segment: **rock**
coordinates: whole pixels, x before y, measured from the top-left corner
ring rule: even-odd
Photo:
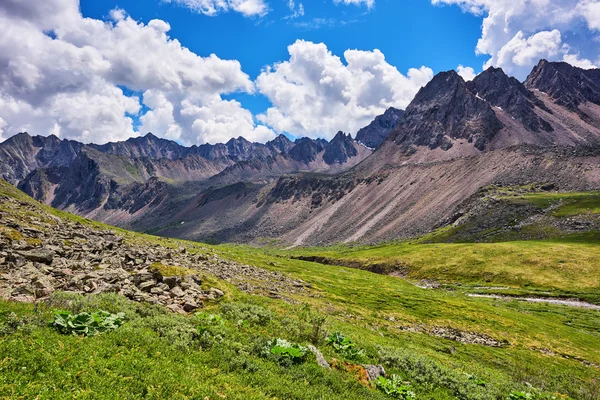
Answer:
[[[314,346],[309,344],[308,349],[315,355],[318,365],[325,369],[331,369],[330,365],[329,364],[326,360],[321,352]]]
[[[164,294],[164,290],[158,287],[154,287],[150,289],[150,293],[156,295],[160,295]]]
[[[179,306],[175,304],[169,304],[171,305],[167,305],[166,308],[173,312],[180,314],[185,314],[185,311]]]
[[[216,288],[210,288],[209,291],[217,298],[223,297],[225,294],[224,292]]]
[[[385,140],[389,134],[397,125],[404,112],[405,111],[393,108],[389,108],[383,115],[376,117],[374,121],[366,127],[358,131],[356,136],[356,140],[370,148],[378,148]]]
[[[45,249],[32,249],[34,250],[24,251],[18,252],[21,256],[30,261],[42,263],[49,265],[51,264],[54,258],[55,254],[53,251]]]
[[[47,276],[39,276],[33,283],[35,290],[35,294],[36,298],[41,298],[49,296],[54,290],[54,287]]]
[[[191,312],[197,309],[200,306],[194,300],[190,299],[186,300],[183,307],[184,311],[189,312]]]
[[[147,292],[149,291],[156,286],[156,281],[152,280],[151,280],[140,283],[138,286],[141,291]]]
[[[167,277],[163,277],[162,282],[166,284],[171,289],[175,287],[181,282],[181,278],[177,276],[165,276]]]
[[[175,297],[182,297],[186,294],[185,293],[180,287],[176,286],[170,290],[172,296]]]
[[[378,379],[380,377],[385,377],[386,373],[384,367],[381,365],[363,365],[363,368],[366,370],[368,378],[369,381],[373,381]]]

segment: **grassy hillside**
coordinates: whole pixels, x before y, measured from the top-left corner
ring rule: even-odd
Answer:
[[[214,255],[304,280],[312,289],[285,295],[258,290],[248,295],[227,282],[211,279],[228,293],[222,301],[210,303],[192,315],[175,315],[161,307],[132,302],[113,293],[88,296],[56,293],[39,305],[0,301],[0,398],[71,398],[276,399],[384,399],[392,397],[364,382],[362,364],[384,364],[387,373],[398,375],[419,399],[489,399],[546,398],[596,399],[600,397],[600,311],[581,308],[468,297],[463,290],[435,290],[420,288],[410,283],[423,277],[437,279],[455,289],[467,286],[505,284],[517,291],[545,291],[549,294],[582,293],[592,300],[598,291],[598,248],[594,243],[524,242],[493,244],[393,244],[377,247],[282,250],[227,245],[211,246],[132,233],[110,228],[124,236],[126,242],[140,246],[164,246],[206,256]],[[89,337],[63,335],[47,324],[59,308],[75,312],[104,310],[125,313],[125,323],[116,330]],[[0,182],[0,198],[17,199],[24,204],[35,204],[35,211],[5,206],[5,201],[0,202],[0,235],[22,241],[5,221],[10,218],[29,224],[55,216],[105,230],[109,227],[39,205],[7,184]],[[304,346],[315,344],[335,369],[322,369],[311,354],[301,363],[272,355],[268,341],[279,338]],[[410,279],[388,276],[354,268],[301,260],[297,257],[317,257],[323,262],[392,269]],[[351,338],[360,352],[338,351],[324,339],[337,331]]]

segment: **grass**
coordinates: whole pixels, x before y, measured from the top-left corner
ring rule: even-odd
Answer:
[[[197,272],[188,268],[183,267],[179,266],[175,266],[165,265],[161,263],[156,262],[150,265],[150,270],[158,272],[163,276],[173,276],[184,277],[193,275],[197,274]]]
[[[213,246],[116,230],[135,246],[159,245],[228,259],[284,273],[309,283],[313,290],[289,295],[291,303],[243,293],[211,276],[215,285],[226,285],[228,294],[223,303],[201,310],[220,318],[171,315],[163,309],[131,302],[115,295],[90,296],[55,295],[52,302],[38,306],[0,301],[0,398],[73,398],[273,399],[384,399],[390,397],[357,381],[358,364],[384,364],[388,373],[409,381],[418,399],[506,399],[513,391],[530,391],[528,384],[549,393],[561,393],[574,399],[589,400],[600,398],[600,315],[598,311],[553,305],[467,297],[461,288],[506,283],[515,294],[524,291],[546,291],[551,294],[580,293],[591,297],[598,292],[598,249],[596,243],[547,241],[474,244],[448,244],[396,243],[377,246],[286,250],[230,245]],[[60,308],[76,313],[103,310],[113,313],[125,312],[125,324],[116,330],[93,337],[82,338],[62,335],[46,325]],[[284,365],[264,356],[264,345],[277,337],[302,346],[315,343],[330,362],[337,358],[337,370],[322,370],[311,355],[304,364]],[[0,191],[38,208],[26,212],[16,211],[25,223],[51,219],[50,214],[107,230],[104,225],[41,206],[8,185],[0,183]],[[505,343],[502,348],[468,344],[417,332],[424,327],[450,328],[486,336]],[[353,262],[369,265],[383,264],[399,267],[408,274],[409,280],[376,274],[366,270],[299,260],[306,255],[343,263]],[[323,342],[326,335],[338,332],[350,338],[361,353],[361,361],[350,359]],[[409,283],[424,277],[444,281],[452,290],[426,290]],[[223,324],[204,326],[207,320],[223,320]],[[314,328],[326,319],[320,330]]]
[[[344,265],[361,264],[365,266],[385,264],[402,267],[408,278],[413,280],[432,279],[442,283],[453,284],[459,283],[474,286],[494,286],[503,285],[518,288],[558,291],[574,295],[580,295],[600,302],[600,245],[593,243],[586,243],[551,241],[524,241],[520,242],[485,243],[459,243],[413,244],[406,242],[375,246],[339,247],[316,249],[311,248],[295,250],[288,253],[277,253],[283,256],[297,257],[318,256]]]
[[[560,192],[554,193],[532,193],[503,196],[499,196],[499,198],[516,202],[522,202],[534,204],[540,208],[547,208],[553,205],[557,205],[556,210],[552,213],[556,217],[566,217],[584,214],[600,214],[600,192],[574,192],[564,193]]]

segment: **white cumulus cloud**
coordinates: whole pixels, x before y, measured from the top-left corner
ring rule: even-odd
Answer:
[[[520,1],[508,0],[431,0],[433,4],[459,5],[466,12],[484,16],[481,36],[476,46],[476,53],[491,56],[484,66],[501,66],[507,73],[514,74],[517,78],[524,79],[541,57],[554,61],[563,60],[578,60],[580,65],[593,65],[592,60],[600,60],[600,49],[595,41],[600,35],[600,0],[524,0]]]
[[[162,0],[166,3],[174,3],[178,5],[186,7],[195,12],[210,16],[214,16],[226,12],[232,11],[240,13],[247,17],[263,16],[267,14],[269,10],[267,3],[263,0]]]
[[[466,67],[462,65],[459,65],[456,69],[457,73],[466,81],[470,81],[474,79],[476,76],[476,74],[473,67]]]
[[[239,103],[222,99],[221,95],[234,92],[254,92],[254,85],[237,60],[223,60],[213,54],[206,57],[198,56],[169,36],[170,24],[161,20],[153,20],[145,24],[136,22],[122,10],[113,10],[110,21],[83,18],[79,11],[79,2],[75,0],[47,0],[39,7],[17,0],[0,1],[0,26],[4,27],[0,40],[0,134],[2,139],[21,131],[44,135],[54,133],[61,137],[96,143],[124,139],[148,131],[189,144],[203,143],[208,140],[225,141],[232,137],[241,135],[261,140],[275,134],[264,126],[257,126],[248,110],[243,109]],[[134,129],[134,118],[139,116],[142,125],[139,132]],[[192,107],[199,107],[203,112],[185,114]],[[140,117],[142,104],[151,109]],[[141,99],[134,93],[143,93]]]
[[[290,60],[267,67],[255,81],[258,88],[273,104],[264,114],[259,115],[258,119],[278,132],[287,132],[297,135],[332,138],[339,130],[355,134],[357,130],[371,122],[374,117],[381,114],[389,107],[405,108],[419,89],[432,79],[434,73],[430,68],[411,69],[404,75],[386,61],[382,52],[378,50],[369,51],[347,50],[344,54],[345,63],[337,56],[331,53],[325,44],[299,40],[288,47]]]

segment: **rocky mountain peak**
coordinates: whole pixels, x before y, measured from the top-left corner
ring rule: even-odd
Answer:
[[[130,158],[146,158],[157,159],[164,158],[172,160],[183,157],[188,152],[186,148],[171,140],[159,138],[150,132],[144,136],[130,138],[122,142],[110,142],[102,145],[90,144],[88,146],[103,153],[122,156]]]
[[[453,145],[453,141],[459,139],[465,139],[479,150],[484,150],[488,143],[503,126],[488,103],[469,90],[465,82],[454,70],[438,74],[424,87],[419,92],[407,108],[397,127],[390,135],[390,139],[407,149],[413,146],[426,146],[431,149],[440,148],[448,151]]]
[[[400,118],[404,115],[404,111],[392,107],[387,109],[384,114],[377,116],[373,122],[358,131],[356,137],[356,141],[372,149],[378,148],[386,139],[390,132],[398,125]]]
[[[342,164],[348,161],[349,158],[357,156],[358,152],[350,134],[346,135],[343,131],[339,131],[333,139],[328,144],[325,149],[323,156],[324,161],[328,164]]]
[[[281,134],[274,139],[266,143],[266,145],[269,149],[275,153],[287,153],[295,145],[286,135]]]
[[[545,105],[530,91],[520,82],[516,78],[507,76],[501,68],[490,67],[471,81],[467,83],[467,87],[477,96],[483,99],[493,106],[504,111],[516,120],[520,122],[529,130],[535,132],[545,131],[549,132],[553,130],[550,124],[536,114],[535,109],[537,107],[546,111],[549,111]]]
[[[553,99],[555,103],[573,111],[581,113],[578,106],[589,101],[594,104],[600,105],[600,70],[596,69],[586,70],[573,66],[565,62],[550,62],[546,60],[541,60],[528,77],[525,82],[525,86],[531,90],[538,90],[545,93]]]
[[[328,142],[320,139],[314,140],[308,137],[304,137],[299,139],[296,139],[294,147],[291,148],[288,153],[293,160],[301,162],[307,164],[316,160],[318,154],[324,149]]]

